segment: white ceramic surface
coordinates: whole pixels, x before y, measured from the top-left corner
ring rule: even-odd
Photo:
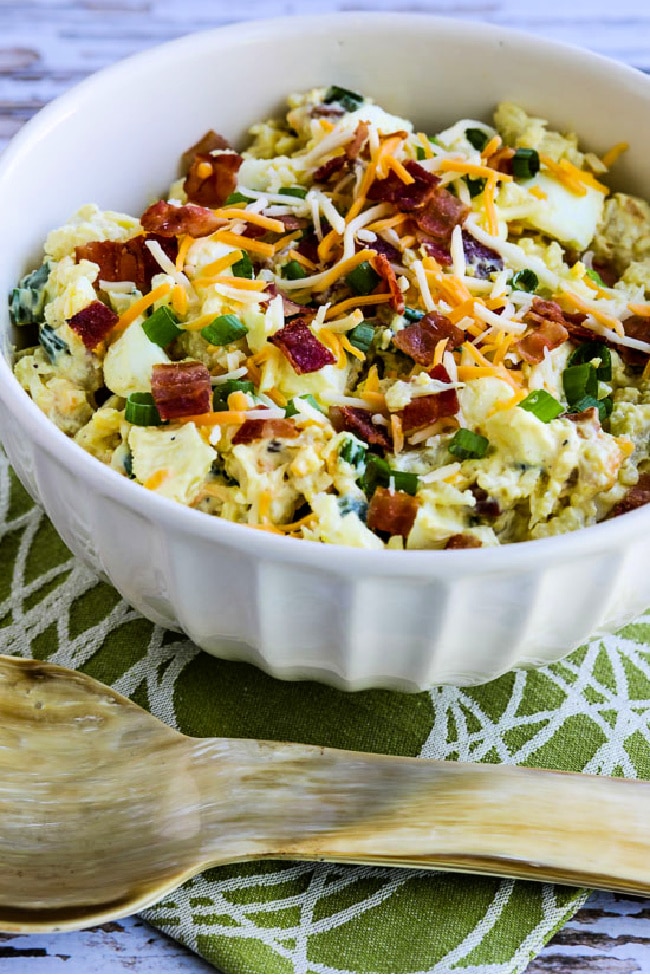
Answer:
[[[0,312],[0,437],[22,481],[40,502],[71,549],[110,579],[127,600],[155,621],[184,630],[198,645],[220,656],[252,661],[280,678],[319,678],[350,690],[377,685],[412,691],[439,683],[478,683],[519,665],[537,665],[558,659],[592,635],[624,624],[650,604],[650,507],[566,536],[495,549],[434,552],[369,552],[283,538],[211,518],[148,492],[98,463],[58,431],[32,403],[13,378],[8,360],[12,339],[5,307]],[[620,186],[650,196],[650,79],[629,68],[576,49],[486,25],[418,15],[373,13],[336,15],[247,23],[189,36],[106,69],[51,104],[26,125],[0,159],[0,208],[5,246],[0,264],[0,289],[7,292],[26,269],[38,261],[43,237],[85,202],[136,213],[170,184],[179,154],[210,126],[237,142],[251,123],[280,108],[287,92],[334,82],[364,91],[391,110],[433,131],[462,116],[488,117],[500,98],[514,99],[561,129],[577,129],[586,145],[598,152],[626,138],[632,145],[617,171]]]

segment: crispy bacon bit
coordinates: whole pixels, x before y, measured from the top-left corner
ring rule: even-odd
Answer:
[[[454,194],[442,187],[437,187],[424,208],[413,213],[412,217],[420,231],[437,241],[448,242],[455,226],[462,223],[468,215],[470,208],[459,200]]]
[[[317,236],[314,232],[307,232],[295,245],[295,249],[304,257],[315,265],[319,263],[319,257],[318,250],[319,240]]]
[[[110,332],[118,321],[118,315],[103,302],[97,300],[92,302],[69,319],[67,323],[74,332],[80,336],[85,347],[92,352],[98,345]]]
[[[626,513],[644,505],[650,503],[650,473],[641,473],[637,484],[630,488],[619,502],[615,504],[606,517],[606,520]]]
[[[208,153],[197,153],[184,180],[183,187],[190,203],[208,207],[220,207],[235,189],[237,184],[237,174],[243,161],[242,155],[233,151],[212,155]]]
[[[152,394],[162,420],[176,419],[191,415],[209,412],[211,400],[211,389],[210,374],[205,364],[195,361],[184,361],[165,364],[157,364],[153,366],[151,380]]]
[[[451,266],[453,262],[450,253],[448,243],[446,246],[439,243],[428,237],[417,230],[416,237],[423,247],[426,253],[433,258],[442,266]]]
[[[494,250],[479,242],[470,234],[463,230],[462,235],[463,252],[468,265],[472,266],[476,277],[482,279],[488,279],[490,274],[501,271],[503,267],[503,260],[500,254]]]
[[[437,345],[444,337],[448,340],[446,348],[460,346],[464,340],[464,333],[445,316],[434,311],[428,313],[419,321],[407,326],[396,334],[393,339],[393,343],[403,352],[419,364],[429,367],[433,362]]]
[[[459,533],[449,537],[444,547],[446,550],[451,549],[470,549],[482,547],[480,539],[473,535],[463,533]]]
[[[565,314],[557,302],[534,297],[530,310],[524,315],[524,321],[531,329],[516,344],[515,348],[528,363],[535,364],[542,362],[544,358],[546,349],[551,350],[563,344],[569,336]]]
[[[291,214],[284,214],[273,217],[283,224],[285,230],[289,232],[304,229],[308,226],[309,222],[307,219],[297,217]]]
[[[255,441],[265,439],[292,439],[300,435],[292,419],[282,418],[271,418],[269,419],[248,419],[239,427],[232,440],[232,445],[243,444],[248,444]]]
[[[371,260],[371,264],[376,273],[382,278],[387,285],[389,289],[391,297],[389,303],[390,307],[398,314],[404,313],[405,304],[404,297],[398,283],[396,274],[385,254],[377,253]]]
[[[369,125],[367,121],[360,120],[357,124],[353,137],[345,146],[345,157],[350,162],[354,162],[359,156],[369,136]]]
[[[600,427],[599,413],[597,407],[591,407],[587,409],[576,413],[565,413],[564,417],[572,422],[579,424],[588,423],[594,430],[598,430]]]
[[[625,335],[631,338],[645,342],[650,342],[650,319],[638,316],[631,316],[624,321],[623,324]],[[627,365],[643,367],[648,360],[648,353],[638,350],[618,345],[614,345],[623,360]]]
[[[457,393],[455,387],[440,392],[414,398],[404,409],[401,414],[402,428],[405,435],[411,434],[444,418],[454,416],[460,408]],[[450,383],[450,378],[446,369],[441,365],[437,365],[428,373],[432,378],[442,382]]]
[[[154,232],[166,237],[172,237],[182,234],[188,234],[194,237],[202,237],[211,234],[226,223],[223,219],[216,217],[212,211],[206,207],[191,204],[176,206],[161,200],[149,207],[142,215],[141,222],[145,230]]]
[[[320,166],[314,171],[313,178],[314,182],[327,182],[332,176],[341,172],[346,167],[347,161],[344,154],[340,154],[332,157]]]
[[[215,150],[231,149],[229,142],[221,135],[210,129],[194,144],[183,153],[181,159],[181,172],[186,175],[198,154],[208,154]]]
[[[338,432],[344,431],[353,433],[365,442],[371,447],[375,447],[381,450],[390,450],[392,445],[389,434],[386,428],[373,424],[371,413],[365,409],[353,407],[331,407],[329,413],[329,417],[334,429]]]
[[[170,259],[174,262],[177,252],[177,241],[154,234],[137,236],[125,241],[94,241],[75,247],[75,258],[77,262],[86,259],[99,265],[98,280],[111,282],[118,281],[133,281],[139,290],[146,292],[151,290],[151,278],[162,270],[146,244],[147,239],[157,241]]]
[[[593,260],[592,265],[593,270],[597,272],[607,287],[613,287],[619,279],[619,275],[613,265],[608,262]]]
[[[476,501],[474,512],[478,517],[494,518],[499,516],[501,512],[498,502],[493,498],[488,495],[488,492],[476,485],[470,489]]]
[[[402,256],[399,250],[393,245],[377,234],[376,239],[372,242],[371,247],[386,258],[390,263],[401,263],[402,259]]]
[[[427,204],[435,192],[440,182],[439,177],[429,172],[412,159],[404,163],[404,167],[414,180],[411,184],[406,185],[397,174],[391,171],[386,178],[375,180],[371,185],[367,195],[369,199],[393,204],[401,210],[410,211],[422,208]]]
[[[279,295],[282,299],[283,312],[286,319],[298,315],[306,316],[313,315],[313,310],[306,306],[301,305],[295,302],[277,288],[277,285],[273,282],[269,282],[265,290],[264,294],[269,300]],[[268,307],[268,302],[264,302],[262,307]]]
[[[392,536],[398,535],[407,538],[413,526],[418,511],[419,503],[418,499],[405,492],[397,491],[391,493],[388,489],[378,486],[368,506],[367,519],[367,525],[373,531],[386,533]]]
[[[294,319],[281,330],[269,337],[269,341],[280,349],[292,366],[296,373],[301,374],[316,372],[325,366],[334,364],[336,359],[332,352],[316,338],[310,329],[305,318],[301,317]]]
[[[337,105],[323,104],[312,106],[310,114],[311,118],[340,118],[345,114],[345,110],[341,107]]]

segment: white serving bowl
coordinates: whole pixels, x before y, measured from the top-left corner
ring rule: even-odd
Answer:
[[[546,664],[561,657],[593,635],[622,625],[650,605],[650,506],[593,527],[558,537],[496,548],[452,551],[365,551],[284,538],[213,518],[153,494],[102,465],[65,436],[38,410],[11,374],[11,329],[5,306],[0,317],[0,437],[21,480],[46,511],[70,549],[110,580],[127,600],[155,622],[184,631],[201,647],[217,656],[253,662],[279,678],[316,678],[349,690],[377,686],[414,691],[439,683],[480,684],[514,667]],[[364,92],[389,110],[431,131],[464,117],[489,118],[497,101],[511,98],[561,130],[577,130],[585,145],[597,152],[626,139],[632,146],[617,168],[621,186],[650,196],[650,79],[631,69],[583,51],[488,25],[417,15],[371,13],[304,17],[239,24],[183,38],[122,62],[93,76],[43,110],[19,133],[0,160],[0,208],[4,243],[0,274],[0,289],[7,293],[21,274],[39,262],[44,237],[86,202],[137,214],[173,180],[180,154],[211,126],[236,142],[243,141],[249,125],[281,109],[288,93],[334,82]]]

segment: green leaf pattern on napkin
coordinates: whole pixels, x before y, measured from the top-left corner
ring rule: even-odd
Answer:
[[[436,687],[427,693],[409,695],[378,690],[348,694],[319,684],[280,682],[248,665],[218,660],[202,652],[184,637],[150,624],[68,552],[40,508],[34,505],[0,454],[0,652],[48,660],[85,671],[151,710],[158,718],[188,734],[271,738],[450,760],[517,763],[611,775],[650,778],[650,613],[614,635],[595,640],[559,664],[536,671],[517,671],[477,688]],[[587,891],[548,885],[418,871],[268,861],[211,869],[144,913],[144,917],[227,972],[521,972],[552,935],[585,902]]]

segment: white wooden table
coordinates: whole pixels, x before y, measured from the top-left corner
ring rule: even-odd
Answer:
[[[219,0],[0,0],[0,151],[21,125],[46,103],[91,72],[130,54],[183,34],[240,19],[340,10],[417,10],[512,26],[590,48],[650,72],[650,0],[395,0],[241,0],[237,3]],[[83,932],[54,936],[0,936],[0,973],[25,973],[210,973],[216,969],[134,917]],[[650,972],[650,900],[597,893],[530,966],[529,972],[617,973]]]

